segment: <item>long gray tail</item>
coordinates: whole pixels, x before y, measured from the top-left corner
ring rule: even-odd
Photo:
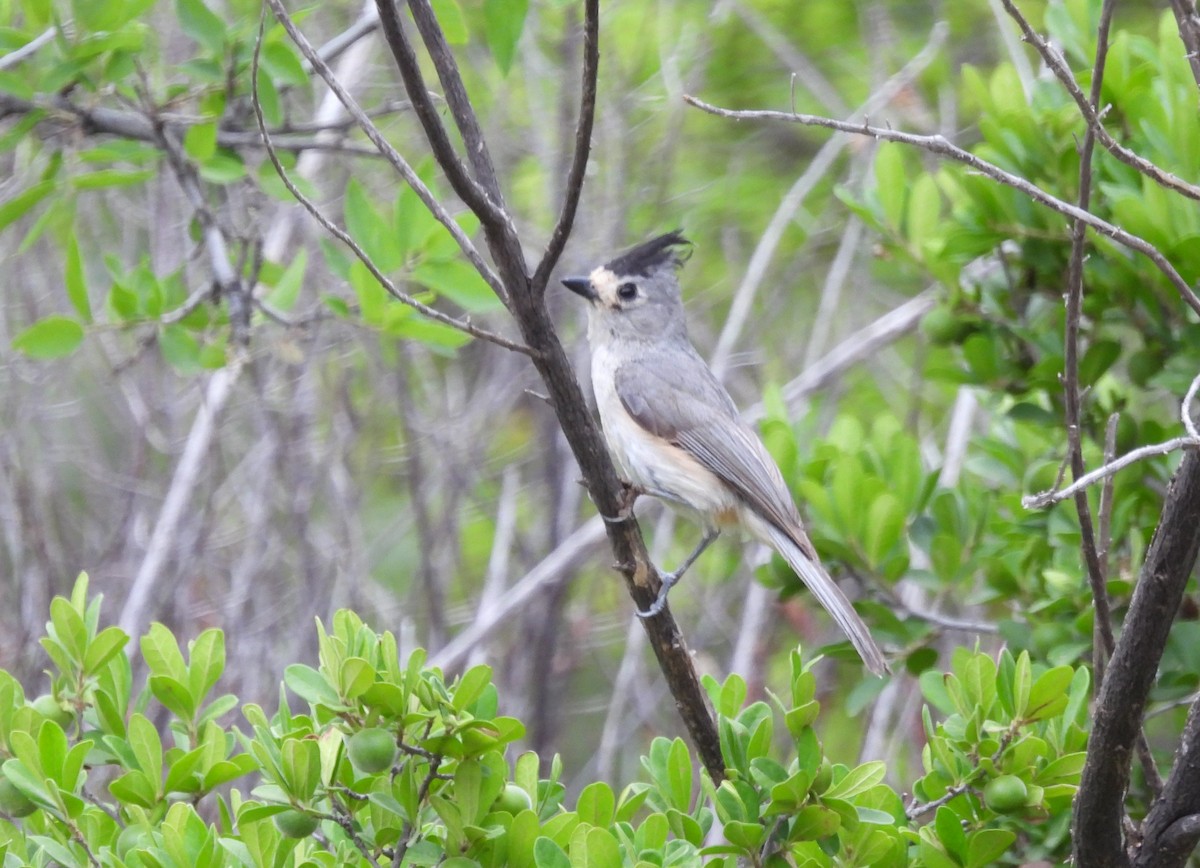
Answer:
[[[768,536],[772,545],[788,563],[827,611],[849,639],[860,655],[869,671],[879,677],[890,671],[881,651],[873,639],[866,625],[857,614],[849,601],[820,564],[811,559],[786,533],[771,525],[768,529]]]

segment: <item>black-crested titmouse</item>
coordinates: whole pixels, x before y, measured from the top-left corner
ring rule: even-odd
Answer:
[[[604,435],[618,468],[636,488],[658,497],[695,519],[705,530],[701,542],[675,573],[663,573],[659,596],[642,617],[656,616],[665,606],[670,588],[723,529],[738,528],[778,551],[845,632],[871,672],[880,675],[888,671],[884,657],[857,613],[820,563],[778,467],[755,432],[741,420],[734,402],[689,341],[677,272],[691,244],[677,231],[656,237],[621,254],[584,277],[563,279],[564,285],[590,302],[588,331],[592,381]]]

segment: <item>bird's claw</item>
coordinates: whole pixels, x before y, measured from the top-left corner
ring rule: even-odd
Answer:
[[[602,519],[609,524],[619,524],[628,520],[633,517],[635,504],[638,497],[649,493],[646,489],[636,484],[625,480],[621,480],[622,491],[621,498],[621,505],[616,515],[612,516],[601,514]]]
[[[675,585],[679,578],[679,573],[660,573],[661,586],[654,602],[645,610],[637,610],[637,616],[644,619],[657,616],[665,609],[670,589]]]

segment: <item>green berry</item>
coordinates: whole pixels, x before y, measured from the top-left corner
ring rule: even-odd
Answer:
[[[367,774],[379,773],[391,768],[396,758],[397,748],[394,737],[389,731],[379,728],[363,729],[351,736],[347,742],[347,751],[351,762],[356,769]]]
[[[505,812],[515,815],[523,810],[532,809],[532,800],[526,790],[514,783],[507,783],[503,790],[494,803],[493,810]]]
[[[1020,778],[1013,775],[1001,775],[988,782],[983,791],[984,801],[988,808],[998,813],[1012,813],[1020,810],[1025,807],[1028,796],[1027,786]]]
[[[294,809],[289,809],[275,815],[273,819],[276,826],[285,837],[295,839],[301,839],[312,835],[318,825],[318,818]]]

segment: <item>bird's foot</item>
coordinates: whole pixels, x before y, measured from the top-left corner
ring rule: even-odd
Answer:
[[[620,508],[615,516],[601,515],[602,519],[609,524],[618,524],[626,521],[634,516],[634,506],[639,496],[651,493],[646,489],[634,483],[621,479],[622,492],[620,499]]]
[[[661,585],[655,601],[645,610],[637,610],[637,615],[643,619],[654,617],[661,613],[666,606],[670,589],[676,584],[680,577],[680,573],[660,573]]]

